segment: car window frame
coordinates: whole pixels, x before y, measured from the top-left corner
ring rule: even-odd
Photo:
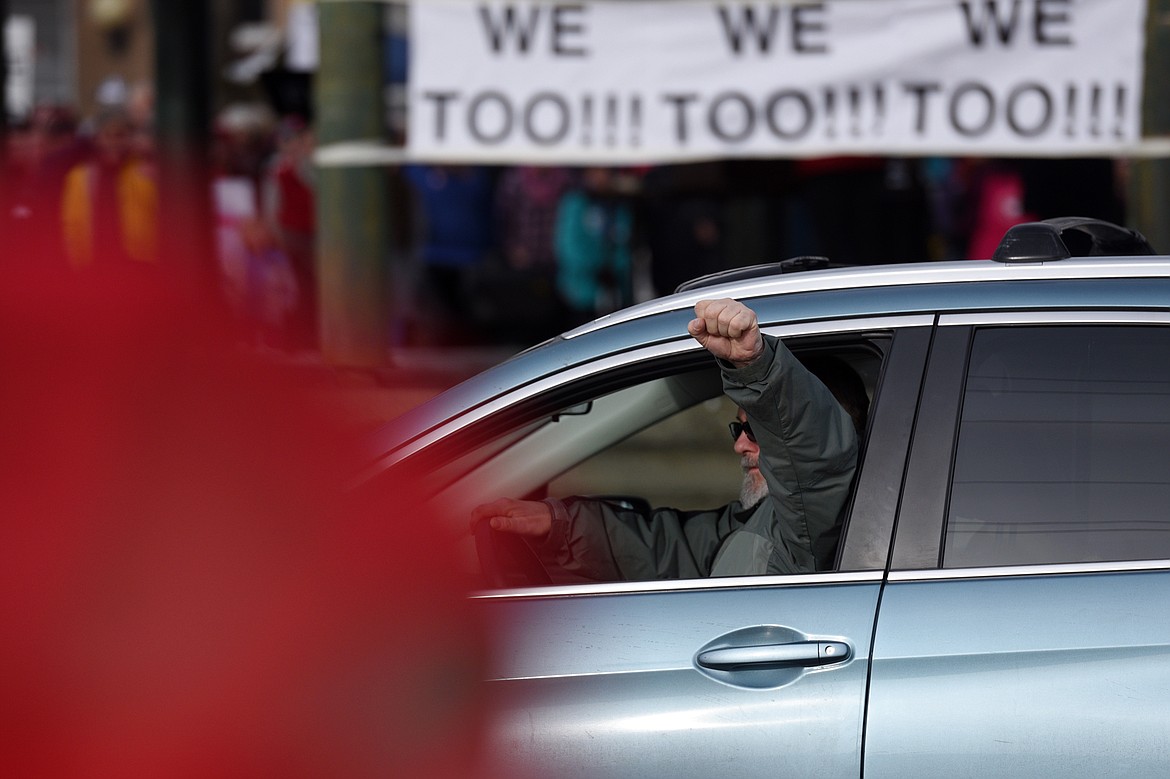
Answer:
[[[914,420],[918,407],[923,376],[934,329],[934,317],[919,315],[903,326],[892,330],[892,337],[870,408],[869,422],[851,502],[842,530],[835,568],[837,572],[885,569],[889,558]]]
[[[872,429],[877,402],[885,372],[890,364],[895,337],[909,338],[906,332],[917,328],[925,344],[928,326],[924,321],[916,328],[904,327],[895,332],[887,329],[876,330],[871,328],[799,336],[790,334],[782,335],[786,344],[799,361],[823,352],[839,356],[863,352],[875,362],[866,369],[854,368],[867,373],[866,388],[870,395],[869,423],[866,430]],[[736,495],[742,475],[723,432],[721,425],[718,431],[707,431],[719,436],[710,442],[725,461],[720,466],[726,465],[728,473],[737,474],[734,479],[723,484],[718,492],[712,492],[713,502],[692,504],[680,504],[672,501],[676,499],[660,491],[657,499],[651,498],[648,507],[671,506],[685,510],[701,510],[724,504]],[[654,492],[632,494],[628,490],[616,489],[609,485],[586,480],[588,485],[585,489],[569,492],[564,489],[552,489],[552,481],[548,485],[551,489],[533,497],[606,496],[613,498],[642,498]],[[552,480],[557,481],[573,470],[604,459],[613,449],[622,446],[625,439],[608,448],[599,450]],[[656,420],[645,428],[627,437],[632,437],[669,422],[678,415],[694,412],[697,407],[691,406]],[[735,417],[735,406],[725,394],[719,393],[711,397],[722,399],[728,405],[725,422]],[[719,380],[717,365],[700,351],[702,358],[708,366],[717,387]],[[909,349],[904,343],[894,361],[896,366],[908,359]],[[886,533],[881,561],[869,563],[866,567],[871,569],[884,567],[884,551],[888,544],[889,537]],[[885,435],[879,435],[879,441],[873,448],[879,452],[885,452],[891,447],[884,443]],[[863,501],[861,505],[870,506],[875,501]],[[868,559],[853,554],[853,559]],[[900,451],[904,451],[904,443],[898,445]],[[883,421],[888,414],[878,415]],[[834,559],[839,563],[841,554]]]
[[[819,579],[826,576],[852,581],[859,574],[885,573],[896,508],[888,483],[900,484],[910,426],[905,422],[913,413],[935,315],[918,313],[910,314],[761,324],[763,332],[785,339],[809,339],[871,333],[890,339],[871,407],[869,431],[853,505],[843,529],[836,571],[812,574]],[[470,425],[465,418],[451,420],[434,431],[437,437],[474,433],[475,424],[490,424],[496,415],[515,415],[511,427],[532,423],[542,414],[550,414],[549,397],[556,396],[561,403],[577,402],[596,395],[596,388],[615,382],[614,377],[631,370],[644,371],[646,367],[696,365],[698,361],[712,359],[689,336],[597,358],[509,392],[492,401],[493,413],[481,415]],[[563,592],[566,587],[603,588],[607,590],[705,586],[744,586],[744,582],[773,577],[734,577],[720,580],[700,579],[684,584],[677,582],[629,582],[555,586],[550,591]],[[864,520],[853,518],[857,511],[863,512]],[[872,465],[875,472],[872,476],[865,474]]]

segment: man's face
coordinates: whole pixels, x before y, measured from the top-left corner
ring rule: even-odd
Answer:
[[[746,431],[741,433],[734,443],[734,450],[740,457],[740,462],[744,475],[741,485],[740,500],[741,505],[745,507],[753,506],[768,495],[768,487],[759,469],[759,456],[760,450],[758,444],[750,438]],[[740,408],[737,413],[737,419],[741,422],[747,422],[746,413]]]

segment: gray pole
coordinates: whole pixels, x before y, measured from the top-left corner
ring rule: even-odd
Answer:
[[[387,360],[389,317],[390,198],[387,171],[380,167],[326,167],[318,169],[317,190],[318,239],[317,246],[320,312],[320,339],[324,359],[333,366],[371,369],[383,366]],[[320,60],[314,84],[315,125],[319,145],[358,140],[380,140],[386,136],[382,76],[383,4],[374,2],[319,2]]]
[[[210,190],[211,76],[210,38],[211,29],[209,4],[204,0],[154,0],[152,7],[155,30],[156,128],[159,155],[160,195],[160,255],[162,264],[172,270],[197,294],[213,295],[217,285],[217,264],[214,252],[212,210]]]

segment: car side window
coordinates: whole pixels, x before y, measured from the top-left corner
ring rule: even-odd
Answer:
[[[970,356],[954,465],[943,562],[949,568],[984,566],[1134,560],[1170,558],[1170,360],[1170,328],[1155,326],[1056,326],[987,328],[976,331]]]
[[[654,528],[680,525],[682,530],[664,530],[689,539],[679,559],[703,561],[693,568],[682,565],[678,573],[658,574],[658,578],[688,578],[722,548],[712,540],[716,529],[732,523],[731,514],[718,518],[719,512],[758,505],[768,491],[758,470],[744,468],[745,457],[755,464],[750,427],[742,443],[736,404],[722,393],[684,408],[584,460],[550,480],[543,495],[563,499],[582,497],[602,500],[634,511],[650,521],[647,529],[637,528],[639,545]],[[834,393],[864,435],[868,408],[875,391],[889,337],[872,331],[862,336],[837,334],[786,342],[800,361]],[[818,562],[827,571],[838,539],[838,532],[819,537]],[[655,548],[672,549],[677,542],[665,534]],[[723,383],[711,365],[712,390],[720,390]],[[662,556],[661,565],[669,567],[674,559],[674,552]],[[755,543],[749,532],[744,534],[745,543]],[[847,481],[842,484],[841,499],[849,488]],[[587,536],[584,523],[579,523],[580,532]],[[692,512],[702,517],[676,516]],[[733,521],[745,523],[747,514]],[[722,540],[730,530],[720,530]]]
[[[636,496],[652,507],[665,506],[686,510],[711,508],[727,503],[737,495],[742,476],[738,460],[731,449],[727,423],[735,419],[736,407],[728,398],[720,396],[695,405],[664,420],[599,453],[550,482],[547,494],[557,497],[587,495]]]
[[[547,494],[556,497],[579,495],[636,496],[651,507],[667,506],[684,510],[708,509],[723,505],[737,497],[743,478],[738,456],[733,452],[734,439],[730,437],[728,424],[736,419],[737,406],[723,394],[675,414],[588,459],[549,483]],[[819,361],[814,371],[824,376],[827,360],[839,360],[843,370],[855,374],[865,399],[854,403],[868,408],[881,368],[881,350],[872,340],[797,351],[798,359]]]

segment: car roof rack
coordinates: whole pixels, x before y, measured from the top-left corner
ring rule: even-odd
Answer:
[[[769,277],[782,274],[839,267],[849,267],[845,264],[832,263],[827,257],[810,255],[793,257],[779,262],[754,265],[720,271],[692,279],[682,283],[676,287],[675,293],[685,292],[729,282]]]
[[[1102,220],[1086,217],[1059,217],[1036,222],[1021,223],[1009,228],[992,256],[993,260],[1006,263],[1026,263],[1062,260],[1071,257],[1104,256],[1146,256],[1157,254],[1145,237],[1140,232]]]

